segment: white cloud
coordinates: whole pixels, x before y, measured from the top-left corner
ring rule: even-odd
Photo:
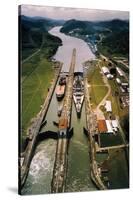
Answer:
[[[56,19],[66,19],[64,20],[75,18],[73,19],[86,20],[94,21],[97,20],[107,20],[116,18],[123,19],[129,19],[129,12],[125,11],[120,11],[104,10],[86,9],[72,8],[54,7],[42,6],[22,5],[21,7],[21,11],[22,15],[33,16],[39,16],[51,18]]]

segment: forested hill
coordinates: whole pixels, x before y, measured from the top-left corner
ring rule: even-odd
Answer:
[[[98,21],[94,22],[90,21],[81,21],[73,19],[71,20],[70,20],[65,23],[64,24],[61,30],[61,32],[78,37],[82,38],[83,39],[87,42],[90,42],[90,40],[96,40],[94,41],[95,43],[97,39],[97,43],[99,51],[107,55],[112,54],[119,54],[127,56],[129,55],[129,21],[125,20],[116,19],[108,21]]]
[[[45,48],[50,48],[50,54],[49,56],[49,52],[47,56],[49,57],[53,54],[54,54],[59,45],[61,45],[62,41],[57,37],[53,36],[48,33],[48,30],[53,27],[58,25],[62,25],[64,22],[60,20],[54,20],[45,18],[37,17],[29,17],[22,15],[20,17],[19,15],[19,20],[20,24],[19,28],[20,34],[20,49],[22,52],[22,59],[24,59],[30,55],[32,53],[33,53],[42,46],[45,45]]]

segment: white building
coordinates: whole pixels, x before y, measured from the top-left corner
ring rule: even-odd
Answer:
[[[124,93],[125,93],[125,89],[122,87],[120,87],[121,92]]]
[[[102,66],[102,72],[106,75],[110,73],[110,72],[108,68],[104,66],[103,68]]]
[[[112,108],[111,101],[107,100],[106,99],[105,107],[107,112],[112,112]]]
[[[121,84],[121,80],[118,78],[116,78],[116,82],[119,84]]]
[[[122,70],[120,68],[116,67],[116,69],[119,75],[122,77],[124,76],[124,74]]]
[[[111,121],[113,130],[116,132],[118,131],[118,121],[117,120],[113,120]]]
[[[123,85],[121,86],[127,88],[129,85],[129,83],[124,82],[120,84]]]
[[[107,78],[110,79],[112,79],[114,76],[111,74],[107,74]]]
[[[110,120],[106,120],[107,133],[114,133],[113,129],[111,125]]]

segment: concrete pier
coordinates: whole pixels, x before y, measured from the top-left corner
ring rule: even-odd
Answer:
[[[53,173],[53,176],[51,184],[51,192],[53,193],[64,192],[65,188],[65,184],[67,167],[67,161],[68,145],[69,131],[71,119],[72,100],[73,86],[74,70],[75,66],[76,54],[76,49],[73,49],[71,62],[69,71],[68,75],[68,79],[66,89],[66,93],[63,105],[63,108],[61,116],[59,120],[59,122],[58,129],[59,127],[58,134],[58,139],[56,151],[56,155]]]
[[[21,165],[19,161],[19,174],[20,182],[19,187],[22,188],[26,180],[28,174],[31,161],[33,156],[33,152],[34,152],[37,140],[37,137],[39,133],[41,125],[42,125],[43,121],[45,118],[50,102],[56,85],[62,66],[62,64],[61,62],[59,67],[55,69],[55,76],[52,84],[50,88],[47,96],[45,100],[43,105],[42,106],[41,110],[32,124],[30,128],[29,126],[29,141],[25,151],[24,157],[22,165]]]
[[[90,166],[91,172],[91,177],[93,181],[100,190],[105,190],[106,188],[106,187],[103,183],[100,176],[100,171],[99,171],[97,163],[95,157],[95,153],[96,151],[95,146],[95,142],[93,137],[95,133],[97,130],[95,116],[91,109],[90,100],[90,96],[89,92],[88,83],[87,70],[84,68],[83,72],[84,76],[84,86],[85,102],[86,121],[87,127],[88,136],[88,140],[90,148],[90,158],[91,168]]]

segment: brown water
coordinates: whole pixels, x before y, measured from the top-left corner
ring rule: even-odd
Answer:
[[[76,64],[75,71],[83,71],[83,67],[82,65],[84,61],[95,59],[95,55],[92,52],[90,48],[87,44],[87,43],[82,40],[81,39],[69,36],[66,35],[60,32],[60,28],[62,27],[55,27],[49,31],[49,33],[58,37],[62,40],[62,43],[63,45],[59,47],[57,52],[54,57],[55,59],[60,61],[64,63],[62,71],[69,71],[69,69],[72,53],[73,48],[76,48]]]

